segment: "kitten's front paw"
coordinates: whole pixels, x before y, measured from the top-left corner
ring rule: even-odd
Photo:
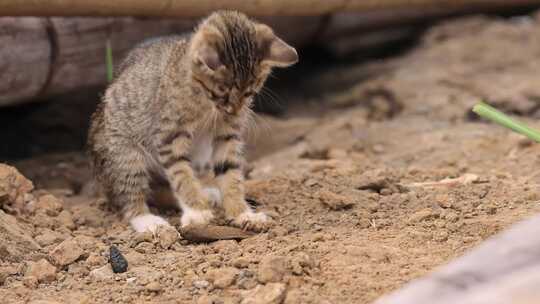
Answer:
[[[153,234],[156,233],[158,226],[164,225],[165,226],[170,226],[170,224],[164,219],[158,216],[151,214],[140,215],[135,217],[130,220],[131,225],[135,231],[140,233],[148,231],[152,232]]]
[[[208,201],[213,208],[215,208],[221,205],[222,199],[221,191],[217,188],[213,187],[208,187],[203,189],[203,191],[206,196]]]
[[[242,213],[232,220],[232,225],[243,229],[253,231],[260,232],[268,230],[273,224],[269,217],[265,213],[259,212],[254,212],[251,210],[247,210]]]
[[[184,227],[190,225],[205,225],[210,223],[210,222],[214,217],[214,216],[211,210],[199,210],[191,208],[183,208],[183,214],[181,218],[181,223],[182,227]]]

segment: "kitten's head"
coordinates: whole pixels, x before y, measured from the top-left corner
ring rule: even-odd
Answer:
[[[221,11],[211,15],[200,24],[191,40],[189,51],[191,63],[193,81],[215,104],[218,109],[227,114],[236,114],[243,107],[250,104],[253,96],[259,92],[270,72],[272,67],[286,67],[297,62],[298,58],[297,51],[275,35],[270,27],[251,20],[242,13],[229,11]]]

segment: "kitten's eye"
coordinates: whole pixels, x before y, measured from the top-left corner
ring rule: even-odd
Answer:
[[[227,89],[224,85],[218,85],[217,88],[220,93],[225,93]]]
[[[251,90],[244,93],[244,98],[248,98],[253,96],[257,93],[256,92]]]

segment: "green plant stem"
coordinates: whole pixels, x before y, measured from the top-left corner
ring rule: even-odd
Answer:
[[[540,132],[536,130],[529,127],[523,123],[514,120],[509,117],[505,114],[492,107],[484,102],[480,102],[473,107],[473,111],[480,116],[490,120],[496,123],[508,128],[529,138],[537,142],[540,142]]]
[[[108,82],[112,82],[113,78],[113,61],[112,48],[110,39],[107,39],[106,44],[106,62],[107,76],[107,80]]]

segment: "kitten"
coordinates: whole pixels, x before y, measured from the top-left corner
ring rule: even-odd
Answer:
[[[244,184],[241,166],[243,162],[243,131],[250,116],[252,99],[261,89],[273,67],[287,67],[299,61],[296,51],[275,35],[270,27],[252,20],[239,12],[219,11],[203,20],[192,35],[160,38],[142,44],[131,52],[120,67],[117,77],[107,90],[92,119],[88,142],[97,179],[103,187],[110,202],[119,207],[136,231],[154,231],[160,225],[168,224],[163,218],[151,214],[146,203],[150,192],[150,183],[155,176],[161,176],[167,180],[183,213],[181,220],[182,225],[206,224],[215,217],[213,206],[220,203],[226,217],[232,225],[260,232],[268,227],[269,220],[265,214],[253,212],[244,200]],[[194,168],[205,168],[210,164],[218,188],[203,188]]]

